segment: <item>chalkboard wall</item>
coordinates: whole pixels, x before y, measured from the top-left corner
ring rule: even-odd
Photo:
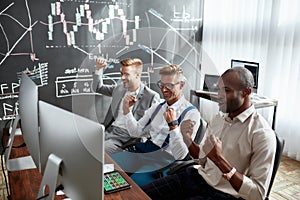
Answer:
[[[160,66],[172,63],[181,65],[188,76],[189,87],[197,88],[197,76],[201,63],[201,48],[203,16],[203,0],[170,0],[166,1],[156,0],[108,0],[104,1],[72,0],[51,1],[47,0],[20,0],[16,1],[2,0],[0,8],[0,124],[12,118],[18,113],[18,95],[20,74],[25,71],[39,87],[39,98],[55,105],[89,116],[96,109],[98,121],[105,113],[110,99],[94,94],[90,87],[92,81],[91,76],[94,70],[95,57],[103,57],[107,59],[109,64],[105,72],[106,82],[113,84],[119,79],[119,59],[127,57],[140,57],[144,63],[143,81],[152,86],[158,79],[157,72]],[[90,105],[96,103],[96,108]]]

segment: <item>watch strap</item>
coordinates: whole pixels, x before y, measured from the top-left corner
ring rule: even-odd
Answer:
[[[236,172],[237,171],[235,167],[233,167],[230,172],[226,173],[223,174],[223,178],[228,181],[229,181]]]

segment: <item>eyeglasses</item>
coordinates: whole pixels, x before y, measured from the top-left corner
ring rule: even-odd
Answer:
[[[164,87],[170,90],[172,90],[175,86],[176,85],[177,85],[181,82],[179,81],[176,83],[163,83],[160,81],[157,82],[158,87],[162,89]]]

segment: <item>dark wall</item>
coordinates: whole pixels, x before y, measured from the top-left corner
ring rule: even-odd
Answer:
[[[199,70],[201,55],[202,26],[203,4],[202,0],[170,0],[166,1],[156,0],[89,1],[78,1],[22,0],[15,1],[3,0],[0,6],[0,115],[0,122],[3,127],[3,122],[13,118],[18,111],[18,95],[20,72],[25,71],[39,86],[39,95],[41,99],[69,110],[89,110],[82,115],[88,115],[96,109],[88,104],[95,104],[95,96],[90,89],[91,81],[91,75],[94,70],[95,58],[100,56],[108,59],[109,65],[105,73],[119,72],[118,59],[128,57],[138,57],[143,60],[145,76],[144,81],[150,84],[156,82],[158,78],[156,72],[159,67],[171,63],[180,64],[188,73],[191,87],[197,83],[197,76],[195,71]],[[97,96],[97,109],[101,114],[106,112],[109,98]],[[112,84],[118,79],[118,75],[107,74],[107,83]],[[98,114],[98,118],[104,117]]]

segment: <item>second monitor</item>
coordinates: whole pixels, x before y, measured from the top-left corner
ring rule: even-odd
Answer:
[[[65,194],[73,200],[92,199],[103,199],[103,176],[104,154],[104,126],[98,123],[65,110],[42,101],[39,101],[40,142],[41,169],[42,169],[43,178],[38,196],[40,198],[45,195],[45,186],[48,185],[50,190],[50,199],[53,199],[57,187],[61,185]]]

